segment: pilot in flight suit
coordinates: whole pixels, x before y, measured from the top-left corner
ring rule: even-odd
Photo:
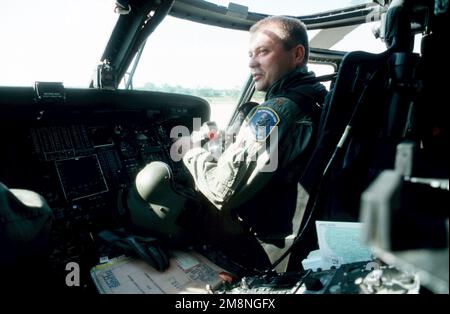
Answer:
[[[248,112],[237,130],[235,140],[231,143],[219,154],[206,146],[197,146],[188,150],[183,157],[183,161],[195,181],[196,187],[207,200],[206,205],[191,220],[191,231],[198,234],[199,239],[207,239],[216,244],[237,262],[249,269],[264,269],[270,267],[274,259],[267,250],[265,243],[281,248],[286,245],[285,239],[296,232],[292,221],[296,207],[297,187],[298,178],[310,155],[320,114],[320,105],[323,101],[327,92],[324,86],[315,80],[315,74],[307,70],[309,47],[305,24],[296,19],[283,16],[271,16],[256,23],[250,28],[249,65],[256,90],[267,92],[265,101]]]
[[[276,24],[286,20],[291,24],[293,20],[285,17],[271,17],[252,30],[250,65],[257,90],[267,91],[265,101],[251,110],[246,116],[237,132],[235,140],[218,156],[205,145],[192,148],[185,153],[183,161],[195,181],[196,187],[208,201],[209,206],[193,220],[193,231],[197,231],[200,236],[225,247],[225,252],[232,252],[233,257],[241,264],[251,268],[262,269],[271,266],[268,257],[261,249],[261,243],[270,243],[281,246],[284,238],[292,232],[292,217],[295,209],[298,175],[308,159],[320,113],[320,106],[327,92],[324,86],[315,80],[315,74],[306,70],[307,44],[303,43],[287,50],[285,43],[281,48],[277,46],[282,36],[278,36]],[[283,49],[279,54],[289,51],[290,55],[277,55],[276,49]],[[287,58],[288,66],[283,64]]]
[[[195,183],[201,205],[191,204],[181,207],[175,196],[165,199],[166,193],[154,188],[170,179],[170,172],[159,164],[151,163],[138,175],[135,188],[129,195],[128,200],[132,221],[139,225],[154,222],[154,229],[175,238],[189,238],[195,242],[210,242],[236,264],[243,266],[245,273],[270,268],[274,259],[273,248],[287,248],[286,239],[296,232],[293,222],[296,207],[298,178],[308,159],[314,142],[315,132],[326,90],[315,78],[315,73],[307,71],[308,41],[305,25],[297,19],[281,16],[275,16],[261,20],[250,28],[249,65],[256,90],[267,92],[265,102],[253,107],[248,104],[243,105],[225,133],[225,137],[205,136],[211,123],[206,123],[189,137],[182,137],[173,144],[171,152],[181,153],[175,158],[181,157]],[[164,206],[155,207],[153,203],[164,198]],[[155,177],[155,168],[160,175]],[[167,226],[175,227],[168,231]]]

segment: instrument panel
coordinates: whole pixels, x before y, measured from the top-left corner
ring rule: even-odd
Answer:
[[[163,161],[170,165],[178,184],[189,184],[190,177],[182,162],[173,162],[169,154],[172,141],[168,136],[170,129],[166,126],[150,121],[132,121],[122,117],[118,120],[105,123],[79,123],[68,125],[34,125],[15,132],[15,146],[10,143],[7,156],[14,156],[14,160],[5,161],[9,165],[7,173],[3,172],[1,180],[9,186],[18,186],[38,192],[45,198],[53,211],[55,219],[53,225],[53,243],[62,256],[55,256],[57,260],[73,259],[72,250],[74,254],[85,240],[94,239],[97,232],[105,228],[113,228],[121,224],[121,194],[132,185],[137,174],[146,164],[155,161]],[[17,173],[23,174],[16,178]]]
[[[88,260],[85,265],[95,265],[98,261],[98,245],[96,234],[102,230],[120,227],[127,216],[123,206],[125,193],[133,183],[138,172],[147,164],[153,161],[162,161],[168,164],[172,170],[175,186],[188,188],[194,186],[191,177],[181,161],[175,161],[170,158],[170,148],[173,142],[169,135],[173,126],[183,125],[192,130],[192,117],[207,119],[209,106],[202,100],[168,94],[162,95],[158,94],[156,98],[162,102],[157,104],[154,97],[142,104],[142,97],[138,97],[138,104],[128,105],[130,99],[122,96],[120,105],[113,102],[104,105],[105,99],[99,96],[92,105],[86,104],[86,99],[78,98],[80,103],[49,104],[19,104],[3,110],[4,115],[0,119],[0,140],[2,147],[0,174],[0,181],[10,188],[28,189],[39,193],[46,199],[54,214],[50,246],[51,252],[50,257],[52,265],[64,265],[68,262]],[[186,101],[186,105],[170,106],[164,107],[164,103],[174,102],[174,98],[178,101]]]

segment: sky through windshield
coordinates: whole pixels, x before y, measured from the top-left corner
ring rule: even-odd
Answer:
[[[9,86],[32,86],[35,81],[60,81],[69,87],[87,87],[108,40],[118,16],[114,11],[115,0],[24,0],[3,2],[0,14],[0,40],[2,47],[0,62],[2,73],[0,77],[0,85]],[[168,16],[150,37],[145,52],[151,56],[152,64],[143,57],[135,79],[135,86],[144,84],[150,81],[160,84],[168,83],[189,86],[205,84],[213,88],[235,87],[243,82],[248,74],[247,57],[247,33],[242,31],[232,31],[217,27],[208,27],[174,18]],[[286,14],[287,7],[294,14],[300,15],[360,3],[361,0],[336,1],[332,0],[317,1],[295,0],[269,1],[247,0],[235,1],[249,6],[251,10],[276,14]],[[217,0],[217,4],[228,6],[228,1]],[[356,42],[361,42],[352,37],[348,42],[352,46]],[[349,45],[341,44],[337,48],[345,50]],[[176,55],[168,59],[174,50]],[[209,52],[209,47],[216,47]]]

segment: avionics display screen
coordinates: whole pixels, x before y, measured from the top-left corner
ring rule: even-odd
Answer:
[[[69,159],[55,161],[55,164],[60,180],[64,194],[67,200],[74,200],[108,191],[108,189],[103,173],[98,160],[97,155],[89,155],[91,156],[80,157]]]

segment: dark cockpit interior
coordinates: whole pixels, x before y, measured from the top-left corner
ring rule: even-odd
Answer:
[[[91,259],[95,257],[85,252],[93,251],[96,244],[93,237],[101,230],[117,227],[122,217],[118,209],[122,191],[131,185],[140,169],[152,161],[162,161],[171,166],[178,189],[188,185],[190,178],[181,161],[175,162],[170,157],[171,136],[170,131],[175,125],[185,125],[192,129],[192,118],[197,117],[206,122],[209,116],[209,107],[207,102],[195,96],[133,91],[104,91],[92,89],[63,89],[60,84],[39,83],[45,85],[45,93],[38,95],[34,88],[0,88],[2,112],[1,121],[1,139],[3,145],[1,179],[9,187],[17,187],[37,192],[46,199],[54,214],[51,241],[52,252],[49,257],[53,265],[65,265],[68,261],[80,258]]]
[[[171,146],[179,134],[172,134],[173,127],[182,126],[191,131],[195,128],[192,120],[209,121],[212,109],[208,101],[200,97],[169,92],[145,91],[117,88],[145,45],[146,40],[167,16],[233,29],[247,30],[253,23],[267,15],[245,11],[240,5],[225,7],[198,0],[146,1],[120,0],[115,6],[121,12],[92,79],[86,88],[65,87],[63,82],[36,82],[34,86],[0,86],[0,181],[3,190],[22,189],[36,192],[45,199],[53,217],[50,227],[33,215],[33,210],[20,216],[42,225],[45,240],[14,242],[18,249],[6,252],[1,247],[2,276],[22,290],[24,277],[39,281],[51,291],[61,290],[98,293],[88,271],[104,256],[113,253],[97,235],[104,230],[112,230],[122,227],[129,219],[125,204],[128,190],[134,183],[138,172],[152,161],[162,161],[171,168],[173,189],[183,195],[195,195],[192,178],[182,162],[171,159]],[[372,215],[374,223],[366,238],[384,253],[399,250],[425,249],[446,251],[446,259],[432,255],[416,268],[427,274],[423,281],[426,291],[436,293],[448,292],[448,203],[448,172],[446,142],[448,130],[444,116],[448,96],[444,94],[448,81],[441,50],[448,30],[448,1],[413,1],[412,5],[402,1],[377,1],[306,16],[299,16],[311,30],[327,30],[361,24],[369,18],[384,22],[381,32],[388,48],[384,53],[345,52],[311,46],[311,61],[332,65],[337,72],[324,78],[330,82],[329,107],[324,111],[316,149],[302,182],[311,197],[305,208],[299,237],[292,246],[289,269],[301,272],[301,262],[317,243],[313,220],[357,221],[366,217],[359,209],[371,207],[359,198],[386,168],[401,171],[403,197],[383,203],[397,209],[395,202],[401,202],[399,213],[392,220],[392,229],[386,232],[393,238],[389,245],[377,238],[382,216]],[[16,236],[12,227],[15,218],[7,213],[1,215],[0,235],[5,243]],[[81,287],[70,287],[66,285],[67,265],[74,261],[79,264]],[[236,110],[251,100],[254,88],[250,77],[242,91]],[[423,34],[421,54],[411,53],[413,37],[419,33]],[[447,271],[433,273],[427,265],[434,262],[447,264]],[[5,192],[2,207],[13,196]],[[419,235],[405,237],[400,230],[413,234],[417,231]],[[409,226],[402,226],[402,218],[409,222]],[[417,192],[417,200],[410,197]],[[430,222],[423,226],[420,221]],[[430,235],[430,228],[436,232]]]

